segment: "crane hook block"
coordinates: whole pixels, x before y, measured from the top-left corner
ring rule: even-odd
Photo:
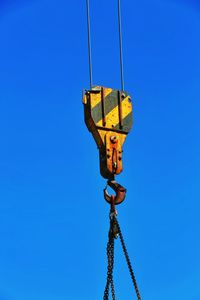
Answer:
[[[125,92],[100,86],[95,86],[90,90],[84,91],[83,96],[84,112],[85,122],[88,129],[92,134],[99,149],[100,167],[101,175],[105,178],[112,180],[114,176],[122,172],[122,147],[127,135],[131,129],[133,121],[132,106],[132,101],[130,96]]]

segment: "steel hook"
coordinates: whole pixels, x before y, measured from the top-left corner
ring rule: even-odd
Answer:
[[[126,194],[126,189],[121,185],[115,181],[113,180],[108,180],[107,183],[106,187],[104,189],[104,197],[106,201],[110,204],[112,204],[113,200],[112,200],[114,197],[114,204],[117,205],[123,202],[125,198]],[[107,186],[109,186],[115,191],[116,195],[109,195],[108,191],[107,190]]]

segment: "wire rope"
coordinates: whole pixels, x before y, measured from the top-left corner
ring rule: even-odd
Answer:
[[[88,53],[89,65],[89,69],[90,85],[90,89],[92,89],[92,83],[93,79],[92,74],[93,76],[92,71],[92,57],[91,40],[91,34],[90,17],[90,9],[89,0],[86,0],[87,14],[87,26],[88,42]]]
[[[123,51],[122,32],[121,11],[121,0],[118,0],[118,25],[119,39],[119,43],[120,61],[120,68],[121,86],[121,90],[124,91],[124,70],[123,55]],[[92,59],[92,55],[91,38],[90,11],[90,5],[89,0],[86,0],[87,14],[87,26],[88,44],[88,50],[89,68],[90,85],[90,89],[92,88],[93,78]]]
[[[120,66],[121,82],[121,88],[123,92],[124,90],[124,75],[123,58],[123,54],[122,37],[122,32],[121,15],[121,2],[122,1],[118,0],[118,23],[119,39],[120,56]]]

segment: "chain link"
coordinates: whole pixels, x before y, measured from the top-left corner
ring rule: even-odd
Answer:
[[[114,260],[114,236],[112,228],[113,228],[113,219],[110,218],[110,226],[108,239],[107,246],[107,259],[108,263],[107,270],[107,280],[104,292],[104,295],[103,300],[108,300],[109,298],[109,292],[111,286],[112,299],[115,300],[116,300],[115,293],[113,276]]]
[[[114,242],[115,240],[119,235],[122,246],[122,247],[128,267],[131,277],[135,290],[137,296],[137,300],[141,300],[140,292],[139,291],[135,276],[128,253],[124,240],[119,223],[117,219],[115,213],[114,215],[112,210],[111,209],[110,216],[110,224],[108,240],[107,245],[107,259],[108,263],[107,270],[107,278],[106,285],[105,287],[103,300],[108,300],[109,298],[109,292],[111,287],[112,300],[116,300],[114,284],[113,276],[114,262]]]

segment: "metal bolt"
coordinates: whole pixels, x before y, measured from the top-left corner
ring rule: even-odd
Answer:
[[[116,143],[117,139],[117,137],[115,136],[111,136],[110,139],[112,143]]]
[[[125,98],[126,97],[124,93],[122,93],[121,96],[123,98]]]
[[[117,162],[113,162],[113,168],[116,169],[117,167]]]
[[[128,100],[130,104],[132,101],[132,100],[129,96]]]

